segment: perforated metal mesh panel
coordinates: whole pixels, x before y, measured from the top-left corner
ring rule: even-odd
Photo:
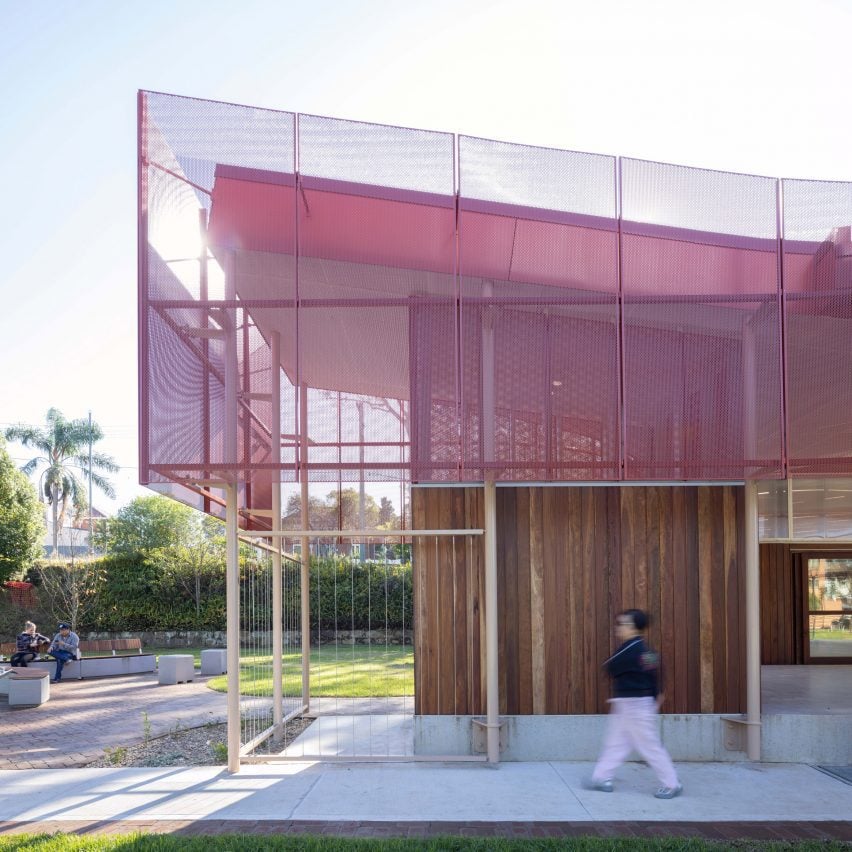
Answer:
[[[222,480],[237,475],[242,482],[241,497],[244,507],[269,505],[273,463],[269,395],[276,375],[281,384],[283,431],[293,431],[296,395],[293,382],[271,363],[269,342],[272,328],[281,334],[282,363],[295,361],[295,189],[295,115],[286,113],[149,93],[140,96],[140,192],[142,237],[140,257],[140,471],[143,481],[174,485],[177,496],[187,496],[179,484]],[[237,421],[229,425],[225,416],[227,370],[236,376]],[[293,450],[283,455],[282,478],[294,478],[297,459]],[[200,506],[213,512],[216,504],[208,497]],[[262,300],[263,308],[252,306],[251,300]]]
[[[785,180],[783,184],[784,210],[784,279],[785,283],[788,446],[790,471],[794,475],[852,473],[852,295],[852,183]]]
[[[617,479],[619,467],[618,415],[617,232],[615,217],[615,161],[608,157],[509,144],[462,136],[459,141],[460,183],[459,214],[463,480],[478,480],[492,470],[497,478],[512,480],[554,480]]]
[[[717,479],[780,475],[782,469],[780,319],[777,237],[776,181],[770,179],[624,159],[622,163],[622,252],[625,472],[626,479]]]
[[[259,525],[270,506],[272,481],[324,483],[482,480],[489,475],[509,481],[704,480],[847,474],[852,472],[852,236],[852,185],[798,181],[778,182],[772,179],[489,141],[451,135],[142,93],[140,97],[140,478],[210,511],[222,512],[215,483],[237,479],[243,513]],[[272,388],[279,383],[281,436],[273,436]]]
[[[410,465],[418,478],[457,478],[456,453],[440,452],[443,435],[456,433],[455,394],[455,205],[453,193],[454,152],[452,135],[301,115],[298,132],[301,185],[299,197],[299,379],[309,387],[308,465],[311,479],[407,480]],[[428,361],[432,380],[427,383],[411,364]],[[414,413],[413,428],[408,428],[406,401]]]

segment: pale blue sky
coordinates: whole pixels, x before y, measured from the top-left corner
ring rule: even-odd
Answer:
[[[771,175],[852,180],[850,84],[847,41],[852,28],[852,3],[835,0],[745,0],[713,3],[541,0],[502,2],[260,2],[68,0],[0,0],[0,354],[0,427],[17,421],[40,423],[51,404],[73,417],[92,411],[109,435],[102,447],[121,463],[118,506],[140,491],[136,483],[136,89],[142,88],[333,116],[444,130],[513,141]]]

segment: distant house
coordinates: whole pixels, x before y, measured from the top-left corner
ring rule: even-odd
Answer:
[[[89,523],[89,516],[88,512],[76,521],[66,518],[66,522],[59,531],[58,542],[58,556],[85,555],[89,554],[89,540],[90,536]],[[53,539],[52,512],[46,506],[45,519],[46,532],[43,542],[43,550],[46,557],[53,556]],[[104,520],[107,516],[98,509],[93,507],[91,512],[92,524],[96,529],[99,520]]]

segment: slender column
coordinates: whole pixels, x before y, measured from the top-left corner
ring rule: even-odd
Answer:
[[[496,487],[493,480],[487,480],[484,485],[485,555],[485,613],[486,661],[487,758],[489,763],[495,764],[499,762],[499,700],[498,655],[497,592],[496,552]]]
[[[233,483],[229,483],[225,486],[226,494],[226,608],[227,676],[227,734],[228,772],[237,773],[240,767],[240,683],[239,624],[240,614],[239,587],[237,486]]]
[[[302,659],[302,702],[305,707],[310,707],[310,538],[303,535],[301,542],[301,633]],[[301,517],[303,530],[309,530],[309,497],[307,460],[308,440],[307,431],[308,427],[307,384],[303,382],[300,385],[299,401],[300,407],[300,465],[299,470],[301,489]]]
[[[495,343],[494,332],[494,313],[487,300],[493,296],[493,283],[487,280],[483,285],[482,327],[481,362],[482,400],[481,422],[483,463],[493,463],[495,459],[495,387],[494,364]],[[490,475],[486,472],[484,478],[488,480]]]
[[[281,552],[282,540],[279,536],[273,541],[272,568],[272,638],[273,714],[274,736],[279,739],[282,735],[283,701],[282,608],[282,567]],[[271,461],[279,466],[281,462],[280,348],[280,332],[274,330],[270,336],[271,382]],[[272,531],[276,533],[280,531],[281,523],[281,472],[277,466],[273,471],[271,486]]]
[[[226,483],[226,619],[228,687],[227,710],[228,771],[233,773],[238,772],[240,764],[240,628],[239,550],[238,535],[238,475],[235,470],[232,481]],[[239,380],[237,358],[236,311],[228,314],[224,324],[225,334],[225,374],[224,463],[236,463],[237,457],[238,401]],[[233,252],[228,252],[225,258],[225,297],[231,302],[236,296],[235,273],[235,258]]]
[[[761,700],[759,578],[758,508],[757,501],[757,483],[747,480],[745,484],[745,541],[746,623],[746,689],[747,755],[750,760],[760,760],[761,752]]]

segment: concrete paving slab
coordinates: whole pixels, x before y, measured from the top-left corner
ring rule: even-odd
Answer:
[[[506,763],[495,769],[485,765],[435,764],[329,766],[314,790],[295,810],[294,819],[368,820],[446,820],[587,819],[589,815],[555,770],[547,763]]]
[[[401,756],[412,755],[414,747],[414,725],[413,716],[398,714],[380,716],[374,715],[329,715],[320,716],[284,750],[283,754],[290,757],[343,756],[360,755]]]
[[[654,800],[655,778],[645,765],[629,764],[618,773],[616,793],[606,794],[582,790],[581,782],[591,773],[592,763],[506,763],[494,768],[479,764],[324,764],[296,763],[246,766],[238,775],[229,775],[220,767],[181,767],[146,769],[73,769],[0,771],[0,822],[72,823],[78,821],[251,821],[287,820],[426,824],[432,822],[618,823],[623,821],[695,824],[737,821],[778,823],[846,820],[852,810],[851,787],[806,765],[681,763],[678,767],[686,792],[674,801]]]

